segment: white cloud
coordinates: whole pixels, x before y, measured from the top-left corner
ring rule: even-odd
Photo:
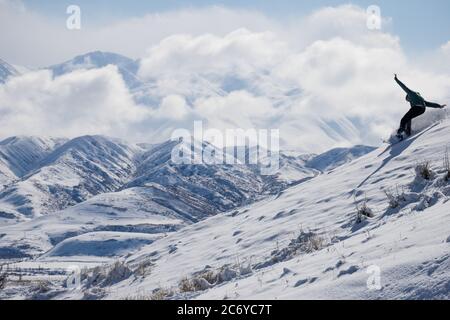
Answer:
[[[256,70],[267,69],[280,62],[285,56],[288,49],[286,44],[277,40],[277,36],[270,32],[251,32],[246,29],[239,29],[222,37],[210,34],[201,35],[196,37],[191,35],[175,35],[165,39],[150,49],[146,57],[142,60],[140,74],[145,78],[160,77],[167,73],[171,74],[214,73],[247,73]]]
[[[186,100],[182,96],[176,95],[169,95],[163,99],[160,106],[157,110],[154,115],[161,118],[166,119],[181,120],[189,114],[190,110],[189,106],[186,104]]]
[[[235,91],[223,97],[218,97],[200,98],[195,101],[195,109],[198,115],[207,121],[210,126],[219,129],[224,130],[228,128],[267,128],[270,126],[271,118],[275,115],[276,111],[272,105],[272,101],[265,97],[257,97],[245,91]]]
[[[441,47],[441,50],[446,54],[450,55],[450,41],[449,41]]]
[[[393,74],[398,73],[405,82],[431,100],[444,101],[449,98],[450,77],[442,70],[412,63],[402,50],[397,37],[387,32],[367,30],[365,10],[347,5],[334,8],[324,8],[299,21],[281,26],[258,14],[221,8],[212,8],[178,11],[131,20],[87,34],[86,40],[74,42],[82,47],[100,35],[99,48],[127,53],[117,47],[136,52],[146,46],[150,47],[142,59],[139,75],[150,83],[141,94],[148,94],[156,104],[146,108],[136,105],[114,68],[108,67],[100,70],[80,71],[53,80],[47,72],[31,73],[8,82],[0,91],[1,136],[13,133],[68,135],[100,133],[149,141],[160,141],[169,137],[174,128],[191,128],[194,120],[204,119],[208,126],[220,129],[237,128],[280,128],[283,147],[295,147],[316,153],[332,147],[359,143],[376,144],[394,130],[408,106],[404,100],[404,94],[393,80]],[[448,58],[448,44],[435,54],[437,62]],[[62,53],[55,49],[55,56]]]
[[[134,123],[138,122],[148,114],[147,109],[135,105],[132,98],[115,67],[110,66],[97,70],[81,70],[53,79],[50,71],[32,72],[19,77],[13,78],[0,88],[0,133],[2,137],[13,135],[46,135],[72,137],[88,134],[103,134],[115,136],[127,136]]]
[[[298,24],[312,31],[304,37],[295,29],[302,44],[291,45],[292,37],[273,32],[254,32],[242,29],[224,36],[206,35],[175,35],[152,47],[142,61],[140,75],[148,79],[160,79],[149,94],[156,95],[173,91],[190,98],[194,97],[191,105],[196,115],[208,120],[209,125],[223,129],[229,127],[251,127],[280,128],[285,143],[315,151],[334,146],[358,143],[377,143],[397,127],[399,120],[408,107],[404,99],[404,92],[393,82],[393,74],[398,73],[405,81],[431,99],[444,99],[449,88],[448,75],[435,75],[432,71],[414,66],[403,53],[398,38],[388,33],[366,29],[366,11],[354,6],[342,6],[335,8],[326,8],[313,14]],[[205,92],[196,89],[199,78],[207,80],[212,90]],[[229,92],[219,91],[230,78],[236,87]],[[299,88],[300,94],[293,97],[287,93],[293,88]],[[200,88],[206,88],[202,82]]]
[[[68,16],[64,10],[61,15],[50,19],[28,10],[17,1],[8,1],[2,0],[0,4],[0,37],[2,41],[0,56],[5,60],[15,64],[33,67],[41,67],[65,61],[76,55],[98,50],[115,52],[134,58],[142,57],[148,47],[174,34],[188,34],[196,36],[208,33],[222,36],[242,27],[246,27],[256,31],[273,30],[278,28],[278,24],[259,13],[245,10],[233,10],[218,6],[192,9],[184,9],[159,13],[147,14],[141,17],[131,18],[106,25],[92,25],[92,21],[82,17],[95,16],[81,6],[82,20],[82,30],[71,31],[66,28],[66,20]]]

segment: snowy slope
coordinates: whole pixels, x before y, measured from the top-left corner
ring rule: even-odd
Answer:
[[[449,298],[450,234],[450,183],[445,177],[442,161],[450,132],[450,120],[427,129],[411,139],[391,147],[384,146],[338,169],[291,188],[278,195],[229,213],[221,214],[183,229],[151,244],[127,260],[130,266],[146,263],[152,263],[152,275],[145,277],[131,277],[109,288],[111,294],[98,297],[123,298],[145,293],[150,296],[152,291],[162,286],[174,291],[176,297],[223,299],[227,297],[240,299],[279,298],[293,299],[302,298],[357,298]],[[195,293],[178,293],[178,285],[182,278],[195,279],[194,274],[206,270],[220,273],[220,283]],[[369,290],[366,284],[368,278],[367,269],[371,264],[381,269],[381,290]],[[374,216],[357,223],[354,197],[359,203],[366,197]],[[414,171],[418,161],[428,159],[434,173],[428,181]],[[390,189],[396,189],[402,190],[398,207],[392,210],[384,191]],[[308,232],[315,234],[316,241],[302,242]],[[317,244],[316,250],[302,244]]]
[[[360,145],[349,148],[336,148],[328,151],[322,154],[315,156],[307,161],[306,164],[307,167],[313,168],[323,172],[332,170],[342,165],[360,157],[376,149],[377,148],[366,146],[362,146]]]
[[[172,148],[178,143],[169,141],[158,145],[137,145],[125,144],[119,140],[98,136],[86,136],[69,141],[56,149],[41,161],[37,169],[11,185],[0,194],[2,213],[9,224],[15,219],[31,221],[0,227],[0,232],[3,236],[0,248],[0,258],[6,259],[41,255],[60,243],[71,238],[94,232],[124,232],[150,234],[160,237],[169,232],[174,232],[186,226],[222,212],[255,202],[271,194],[278,194],[290,185],[301,183],[318,175],[318,170],[306,167],[306,162],[314,156],[290,152],[280,155],[281,164],[279,172],[273,176],[261,176],[258,166],[238,165],[174,165],[171,161]]]
[[[70,60],[60,64],[48,67],[52,71],[54,76],[56,77],[81,69],[92,69],[101,68],[110,65],[115,65],[118,69],[128,87],[131,89],[138,87],[143,83],[138,79],[137,74],[139,66],[138,62],[124,56],[118,54],[106,52],[97,51],[78,56]]]
[[[16,136],[5,139],[0,142],[0,161],[10,168],[11,171],[18,177],[22,177],[37,167],[40,161],[52,152],[56,148],[63,144],[67,139],[38,137]]]
[[[82,203],[53,214],[44,216],[25,222],[0,228],[0,234],[3,234],[2,241],[0,247],[0,259],[4,259],[25,256],[34,256],[43,254],[64,240],[95,232],[121,232],[149,234],[159,237],[163,236],[167,233],[176,231],[191,222],[188,215],[189,210],[195,213],[194,208],[190,208],[178,199],[167,198],[167,194],[158,191],[159,187],[155,186],[144,188],[130,188],[117,192],[98,195]],[[10,255],[1,253],[7,247],[16,249]],[[97,252],[97,256],[102,257],[102,252]]]
[[[0,228],[0,233],[4,234],[1,247],[15,247],[18,242],[22,246],[11,255],[6,254],[0,257],[38,255],[47,251],[60,242],[71,237],[96,231],[121,231],[160,234],[176,231],[185,225],[197,222],[215,214],[258,200],[266,194],[277,193],[289,184],[278,176],[261,176],[257,170],[244,165],[229,166],[183,165],[174,165],[171,161],[171,154],[176,142],[168,142],[150,147],[148,151],[141,150],[120,163],[120,156],[108,157],[117,145],[103,137],[82,137],[68,142],[56,150],[41,162],[42,167],[25,179],[14,184],[2,193],[2,209],[10,215],[28,213],[50,213],[44,210],[63,208],[69,206],[66,210],[36,218],[12,227]],[[94,166],[111,167],[110,160],[127,179],[121,182],[118,176],[114,177],[110,169],[102,174],[110,178],[99,182],[97,170],[93,170]],[[95,193],[99,194],[80,204],[70,207],[79,201],[77,190],[92,190],[84,200]],[[314,170],[304,168],[292,158],[289,165],[296,164],[290,171],[298,170],[297,177],[307,171],[311,175]],[[125,170],[132,158],[134,167],[131,173]],[[110,183],[117,192],[105,192]],[[90,160],[86,161],[87,154]]]
[[[51,152],[65,141],[64,139],[60,139],[37,137],[16,136],[8,138],[0,142],[0,191],[13,181],[24,176],[31,171],[37,168],[40,161]]]
[[[100,136],[85,136],[68,141],[39,161],[37,169],[16,182],[9,185],[0,193],[0,207],[13,214],[18,218],[31,218],[60,210],[83,201],[97,194],[114,191],[121,187],[135,170],[135,157],[141,151],[139,147],[122,143],[121,141]]]
[[[240,165],[208,165],[204,164],[186,165],[176,165],[171,160],[172,151],[177,142],[170,141],[153,148],[143,156],[143,160],[136,173],[136,178],[128,183],[126,187],[143,187],[155,184],[163,186],[175,198],[179,197],[187,200],[191,206],[197,207],[200,215],[191,217],[194,223],[205,216],[213,215],[219,212],[228,210],[256,200],[266,191],[271,192],[267,185],[264,177],[244,164]]]

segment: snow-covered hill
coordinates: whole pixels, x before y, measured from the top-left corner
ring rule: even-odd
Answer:
[[[117,140],[99,136],[85,136],[68,141],[38,160],[40,148],[36,152],[37,156],[21,149],[14,149],[16,153],[23,156],[15,167],[20,179],[8,185],[0,193],[0,208],[19,219],[23,217],[30,218],[54,212],[84,201],[93,196],[101,193],[114,191],[121,187],[129,178],[135,169],[135,158],[141,150],[138,146],[127,145]],[[30,156],[33,161],[31,167],[27,167],[27,161]],[[45,150],[50,151],[51,148]]]
[[[42,160],[54,150],[65,142],[67,139],[55,138],[32,137],[22,136],[14,136],[6,139],[0,142],[0,160],[18,177],[22,177],[37,167]]]
[[[0,191],[13,181],[21,178],[34,169],[36,169],[39,164],[39,162],[65,141],[64,139],[59,139],[36,137],[17,136],[8,138],[0,142]]]
[[[442,166],[450,132],[450,120],[441,123],[433,125],[410,139],[393,146],[384,146],[350,163],[256,203],[205,220],[182,229],[148,245],[126,260],[125,266],[136,272],[123,276],[122,281],[102,287],[91,286],[88,274],[83,279],[83,291],[64,292],[60,297],[133,298],[139,297],[221,299],[297,299],[301,298],[416,299],[449,298],[450,242],[450,168]],[[138,272],[143,266],[148,266],[148,274]]]

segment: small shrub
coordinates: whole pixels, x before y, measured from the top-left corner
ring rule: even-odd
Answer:
[[[403,190],[400,192],[399,187],[397,186],[393,189],[385,189],[384,192],[388,200],[390,208],[395,209],[399,207],[402,201],[406,201],[405,196]]]
[[[163,288],[158,288],[157,290],[156,288],[150,296],[150,300],[166,300],[170,297],[173,296],[173,291]]]
[[[195,287],[192,281],[186,277],[181,280],[178,286],[180,291],[181,292],[183,293],[192,292],[196,291]]]
[[[373,212],[371,208],[369,208],[368,203],[367,197],[365,196],[364,200],[359,203],[357,201],[355,197],[355,204],[357,216],[356,221],[356,223],[360,223],[366,219],[367,217],[371,218],[374,216]]]
[[[186,278],[182,279],[179,284],[179,288],[180,292],[184,293],[191,292],[203,291],[208,289],[212,287],[213,285],[203,278],[202,278],[195,277],[190,279]]]
[[[296,247],[302,252],[307,253],[311,253],[311,252],[320,250],[324,247],[325,243],[324,239],[318,235],[312,232],[307,232],[301,231],[300,235],[295,239],[291,241],[291,245]]]
[[[87,279],[87,283],[86,284],[87,288],[94,287],[103,287],[110,286],[117,283],[130,277],[133,273],[127,264],[121,261],[117,261],[111,265],[101,266],[96,267],[91,270],[82,270],[82,280]]]
[[[171,290],[164,288],[158,288],[154,290],[153,291],[150,295],[142,293],[135,295],[131,295],[124,298],[123,300],[149,301],[150,300],[166,300],[174,294]]]
[[[209,284],[213,284],[217,282],[218,274],[212,270],[205,270],[197,275],[198,278],[202,278],[206,280]]]
[[[238,273],[234,268],[234,266],[223,266],[219,271],[218,275],[217,276],[217,281],[218,283],[222,283],[230,281],[238,277],[239,274]]]
[[[255,270],[261,269],[281,262],[290,260],[297,256],[301,254],[307,254],[323,249],[327,244],[325,239],[314,232],[301,230],[299,235],[295,238],[291,240],[287,246],[283,248],[278,248],[272,251],[269,259],[265,261],[253,265],[249,272],[251,273]]]
[[[422,162],[417,164],[415,170],[416,168],[416,174],[425,180],[431,180],[433,176],[433,171],[432,173],[430,162],[428,161],[424,161]]]
[[[450,179],[450,165],[449,152],[447,147],[445,152],[443,162],[443,166],[445,171],[445,175],[444,180],[448,182]]]

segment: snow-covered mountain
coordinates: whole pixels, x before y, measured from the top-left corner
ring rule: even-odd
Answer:
[[[13,76],[19,75],[19,72],[11,65],[4,61],[0,59],[0,84],[4,83],[8,77]]]
[[[58,281],[50,281],[45,291],[24,287],[10,287],[0,293],[0,297],[14,297],[70,299],[134,298],[193,299],[320,299],[324,298],[379,299],[448,299],[450,224],[450,169],[443,164],[450,131],[450,119],[431,126],[410,139],[392,146],[384,146],[324,174],[320,174],[263,199],[186,225],[181,214],[153,200],[158,196],[150,186],[161,180],[150,171],[153,165],[170,175],[164,150],[169,143],[154,147],[153,155],[148,149],[141,154],[137,178],[129,181],[129,187],[117,192],[98,195],[82,203],[55,214],[0,228],[1,242],[0,252],[4,258],[25,258],[28,251],[38,256],[15,264],[15,268],[25,268],[37,279],[56,273],[75,263],[88,269],[82,272],[80,290],[68,290]],[[286,159],[300,158],[306,163],[318,156],[289,152]],[[367,281],[374,271],[381,277],[374,282]],[[90,269],[108,261],[113,264]],[[338,152],[345,160],[349,152]],[[200,179],[200,172],[189,172]],[[429,163],[418,163],[417,159],[424,159]],[[181,179],[181,188],[187,183]],[[112,263],[121,257],[121,263]]]
[[[117,66],[119,72],[122,76],[125,82],[130,89],[133,89],[143,84],[138,80],[137,74],[139,67],[139,62],[118,54],[107,52],[96,51],[81,55],[63,63],[46,68],[52,71],[54,76],[56,77],[67,74],[76,70],[85,69],[95,69],[104,67],[108,65],[113,65]]]
[[[83,291],[64,294],[60,297],[82,298],[93,294],[98,298],[140,298],[191,299],[396,299],[449,299],[450,245],[450,168],[442,163],[449,142],[450,120],[433,125],[412,138],[393,146],[383,146],[364,156],[335,170],[288,189],[281,194],[227,213],[221,214],[180,230],[148,245],[127,259],[124,266],[135,271],[114,284],[103,287],[104,291],[90,284],[88,273],[84,279]],[[151,266],[151,275],[138,272],[144,266]],[[111,269],[105,268],[105,274],[115,275]],[[418,163],[416,159],[426,159],[427,163]]]
[[[383,146],[356,159],[359,151],[373,149],[358,146],[354,149],[332,151],[322,155],[303,155],[288,151],[282,158],[285,164],[316,163],[333,170],[321,174],[317,168],[314,176],[274,194],[267,194],[264,198],[192,223],[187,223],[182,213],[184,205],[171,208],[161,201],[169,194],[171,201],[185,201],[185,194],[179,193],[175,196],[163,188],[171,186],[187,191],[192,179],[215,185],[219,181],[211,181],[202,175],[219,174],[219,179],[231,179],[224,168],[175,168],[170,165],[166,151],[173,146],[169,141],[138,154],[134,176],[117,192],[100,194],[57,213],[18,224],[0,227],[2,245],[0,249],[3,258],[24,258],[29,253],[37,256],[14,265],[19,268],[36,269],[36,279],[76,263],[83,267],[95,266],[121,258],[122,262],[83,271],[81,290],[68,290],[57,281],[49,282],[48,290],[39,293],[39,298],[75,299],[128,298],[251,299],[348,298],[359,299],[398,298],[449,298],[448,281],[450,266],[449,246],[450,238],[449,221],[450,169],[443,164],[450,127],[450,121],[446,120],[431,126],[410,139],[392,146]],[[36,297],[36,290],[11,288],[1,293],[2,297]],[[379,272],[380,281],[372,286],[368,281],[371,269]],[[338,167],[328,161],[330,155],[338,156],[337,162],[353,160]],[[419,163],[416,159],[425,159],[429,163]],[[242,171],[257,179],[253,172]]]
[[[21,179],[7,186],[0,194],[0,205],[5,211],[19,219],[23,217],[30,218],[54,212],[84,201],[93,196],[101,193],[114,191],[121,187],[135,170],[135,156],[141,151],[140,147],[125,144],[118,140],[99,136],[85,136],[68,141],[56,148],[38,161],[33,163],[31,170],[19,172]]]
[[[81,290],[69,290],[57,281],[50,281],[45,291],[24,287],[11,287],[1,293],[2,297],[54,298],[59,299],[157,299],[324,299],[448,299],[450,229],[450,168],[443,161],[450,132],[450,119],[429,127],[412,138],[392,146],[385,145],[357,159],[262,199],[188,225],[170,211],[161,215],[158,207],[146,208],[153,197],[137,196],[141,184],[130,181],[135,186],[112,194],[121,194],[117,202],[108,194],[101,195],[56,214],[23,223],[0,228],[3,256],[21,257],[30,246],[40,243],[39,257],[14,264],[18,268],[27,268],[33,277],[39,279],[75,263],[87,268],[81,275]],[[152,163],[167,170],[162,144],[154,150],[154,158],[149,154],[140,158],[144,167]],[[286,156],[309,162],[315,156],[290,153]],[[155,180],[153,175],[139,175],[144,183]],[[348,152],[338,152],[344,159],[348,159]],[[112,263],[89,269],[108,261]],[[167,233],[162,234],[158,228],[165,229]],[[417,159],[429,161],[421,163]]]
[[[1,222],[8,227],[1,228],[3,248],[14,247],[17,242],[21,242],[21,248],[7,252],[2,256],[0,247],[0,257],[9,258],[43,254],[63,241],[92,232],[119,232],[163,235],[220,213],[253,203],[270,195],[278,194],[291,185],[304,182],[318,175],[321,171],[307,166],[307,162],[316,156],[290,153],[280,153],[280,169],[272,176],[263,176],[257,166],[244,164],[228,165],[175,165],[171,160],[173,148],[180,142],[169,141],[156,145],[130,144],[120,140],[101,136],[85,136],[66,141],[61,139],[45,140],[34,137],[10,138],[2,142],[4,153],[10,161],[10,167],[16,172],[0,194]],[[336,157],[335,161],[341,163],[347,159]],[[196,148],[205,147],[196,142]],[[29,221],[10,226],[22,220]]]
[[[34,169],[38,167],[39,163],[43,159],[64,142],[64,139],[60,139],[37,137],[16,136],[0,141],[0,191],[14,180],[21,178]]]
[[[64,143],[67,139],[57,138],[51,138],[27,136],[15,136],[6,139],[0,142],[0,161],[6,164],[17,177],[22,177],[37,167],[41,160],[43,159],[53,151]]]

